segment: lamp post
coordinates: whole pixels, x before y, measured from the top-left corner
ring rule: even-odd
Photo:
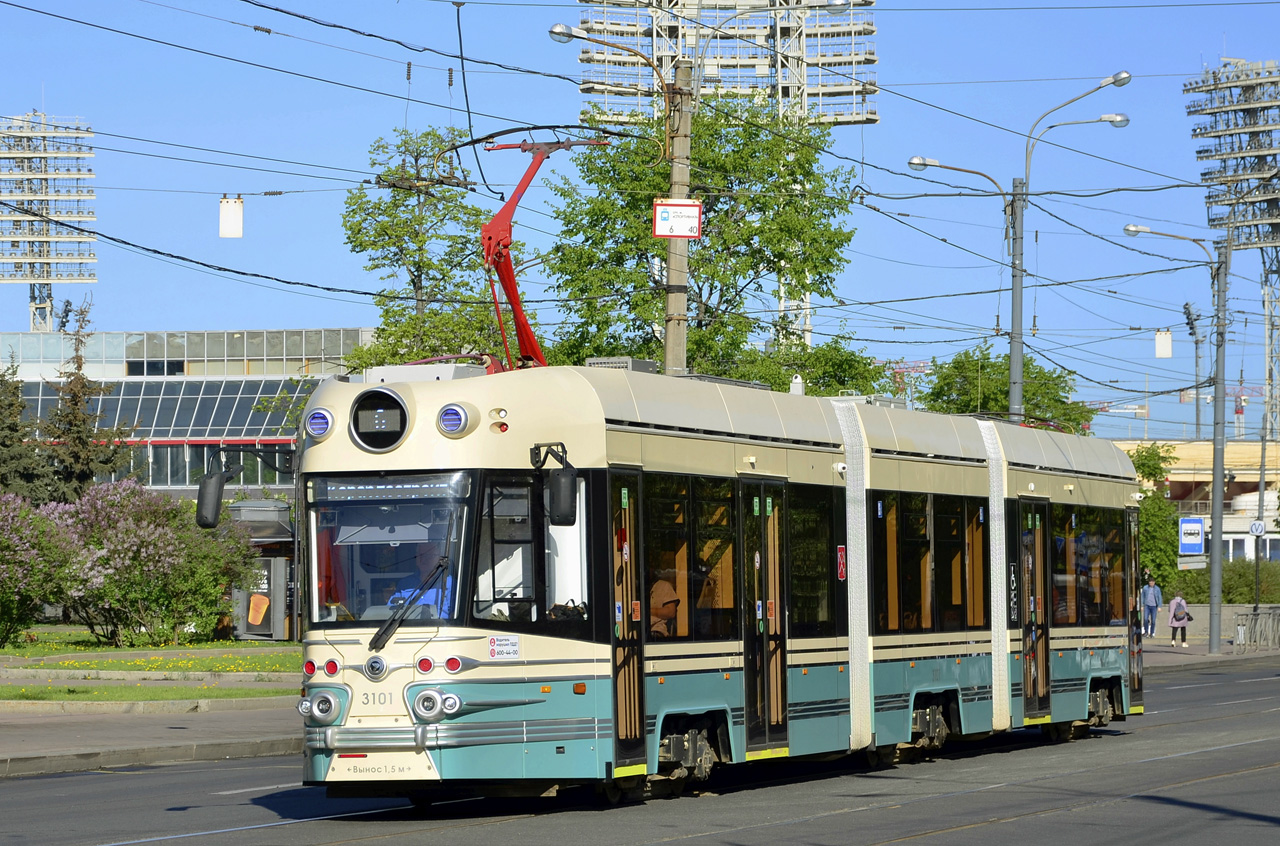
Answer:
[[[1211,540],[1209,556],[1210,583],[1209,654],[1220,653],[1222,547],[1222,528],[1225,473],[1225,362],[1226,300],[1230,266],[1232,233],[1229,228],[1227,242],[1218,246],[1219,261],[1215,262],[1204,240],[1152,230],[1144,226],[1129,224],[1124,227],[1125,234],[1132,236],[1144,233],[1193,242],[1202,248],[1206,254],[1213,278],[1214,306],[1214,329],[1213,338],[1214,354],[1212,483],[1211,498]]]
[[[1000,190],[1001,196],[1006,198],[1007,236],[1010,240],[1011,272],[1011,304],[1009,382],[1009,417],[1019,423],[1024,416],[1023,399],[1023,334],[1022,329],[1023,295],[1023,218],[1027,200],[1031,156],[1036,144],[1045,133],[1060,126],[1105,122],[1120,129],[1129,124],[1129,118],[1123,114],[1107,114],[1091,120],[1068,121],[1049,125],[1037,134],[1036,129],[1042,120],[1050,114],[1108,86],[1122,87],[1130,81],[1131,75],[1124,70],[1104,79],[1095,87],[1043,113],[1033,124],[1027,135],[1024,176],[1012,179],[1012,201]],[[914,170],[921,171],[931,166],[979,175],[989,180],[1000,189],[999,184],[985,173],[939,164],[936,160],[915,156],[907,164]]]
[[[1023,286],[1024,268],[1023,245],[1023,222],[1027,202],[1031,157],[1036,144],[1045,133],[1057,127],[1085,123],[1107,122],[1119,129],[1129,124],[1127,116],[1115,114],[1101,116],[1097,119],[1051,124],[1037,135],[1035,131],[1040,122],[1050,114],[1110,85],[1120,87],[1127,84],[1132,77],[1126,70],[1104,79],[1095,87],[1045,112],[1033,124],[1027,135],[1024,175],[1022,179],[1015,179],[1013,185],[1014,199],[1011,272],[1011,296],[1009,414],[1013,422],[1020,422],[1024,416],[1023,335]]]
[[[664,157],[669,153],[671,168],[669,194],[671,199],[682,200],[688,198],[690,165],[692,64],[682,58],[674,63],[674,82],[667,85],[660,69],[649,56],[636,49],[595,38],[580,28],[556,23],[549,30],[550,37],[561,44],[578,39],[631,53],[644,60],[654,72],[664,94],[666,130]],[[688,242],[685,238],[668,238],[667,243],[667,263],[664,328],[664,372],[668,375],[684,375],[687,371],[687,332]]]

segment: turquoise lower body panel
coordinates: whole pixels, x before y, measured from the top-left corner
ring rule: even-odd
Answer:
[[[988,655],[973,656],[876,662],[872,667],[873,705],[873,728],[876,745],[886,745],[911,742],[912,712],[915,701],[922,695],[954,695],[959,707],[960,725],[949,727],[955,733],[976,734],[991,731],[993,715],[993,695],[1007,695],[1005,691],[993,692],[991,660]]]
[[[836,665],[805,668],[793,667],[789,669],[787,678],[788,704],[788,745],[790,755],[795,756],[847,751],[850,732],[849,674]]]

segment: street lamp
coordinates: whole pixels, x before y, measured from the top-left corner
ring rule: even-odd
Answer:
[[[1117,127],[1128,125],[1128,118],[1123,115],[1105,115],[1095,120],[1066,122],[1049,126],[1036,135],[1036,128],[1046,116],[1109,86],[1121,87],[1129,83],[1131,76],[1126,70],[1102,79],[1097,86],[1046,111],[1038,117],[1027,134],[1024,176],[1013,180],[1013,190],[1011,284],[1011,302],[1009,411],[1011,419],[1019,423],[1024,414],[1023,403],[1023,336],[1022,327],[1024,262],[1023,257],[1023,218],[1026,210],[1031,158],[1035,145],[1046,132],[1056,127],[1078,123],[1108,122]]]
[[[995,179],[989,175],[980,171],[942,164],[938,160],[919,156],[912,156],[907,163],[909,168],[919,172],[931,167],[971,174],[983,177],[993,184],[1004,201],[1005,239],[1008,240],[1011,227],[1011,217],[1012,211],[1009,196]]]

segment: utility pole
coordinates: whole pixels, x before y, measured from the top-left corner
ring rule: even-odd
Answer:
[[[1222,581],[1223,505],[1225,481],[1224,453],[1225,449],[1225,370],[1226,303],[1232,251],[1231,234],[1229,229],[1227,242],[1218,245],[1218,261],[1215,268],[1215,285],[1214,289],[1215,311],[1213,344],[1215,351],[1213,442],[1213,471],[1211,513],[1212,541],[1210,548],[1210,583],[1209,654],[1220,654]]]
[[[1026,198],[1026,182],[1024,178],[1014,178],[1012,182],[1013,199],[1011,204],[1012,232],[1011,265],[1011,307],[1009,381],[1009,416],[1014,423],[1021,423],[1024,413],[1023,390],[1023,335],[1022,330],[1023,308],[1023,221]]]
[[[688,238],[668,238],[667,243],[667,270],[664,329],[664,372],[668,375],[683,375],[687,373],[687,349]],[[692,63],[685,58],[674,62],[674,84],[669,88],[666,106],[672,110],[670,199],[687,200],[689,193],[690,148],[691,143]]]

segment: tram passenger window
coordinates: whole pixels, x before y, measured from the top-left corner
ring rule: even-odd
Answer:
[[[735,522],[734,518],[735,492],[732,480],[697,478],[694,483],[696,516],[695,535],[698,555],[696,568],[690,578],[692,591],[697,595],[694,612],[694,630],[698,639],[729,639],[737,636],[734,561]]]
[[[809,485],[791,485],[788,489],[788,528],[790,572],[790,634],[796,637],[827,637],[844,633],[845,586],[835,579],[836,538],[843,538],[843,509],[836,509],[834,489]]]
[[[902,612],[902,631],[907,632],[934,629],[933,612],[933,586],[929,532],[929,495],[921,493],[902,493],[901,498],[902,515],[900,526],[901,555],[900,560],[899,584]]]
[[[967,527],[966,541],[968,568],[966,603],[967,624],[969,628],[984,628],[988,626],[990,598],[990,574],[987,562],[988,539],[986,517],[988,511],[986,499],[973,497],[965,499]]]
[[[933,500],[933,526],[934,550],[936,565],[934,570],[935,586],[934,598],[939,629],[945,631],[957,631],[965,628],[964,607],[965,592],[964,585],[965,568],[964,503],[962,497],[934,495]]]
[[[691,633],[691,607],[689,574],[689,486],[687,477],[667,474],[650,474],[645,477],[644,512],[644,562],[646,595],[652,594],[654,584],[664,580],[671,585],[675,594],[674,617],[663,620],[661,626],[667,636],[674,638],[688,637]],[[652,634],[654,610],[651,606],[649,610]]]
[[[898,576],[898,493],[890,491],[871,491],[869,497],[869,523],[871,527],[870,573],[872,604],[872,629],[874,634],[891,634],[899,632],[901,627]]]

